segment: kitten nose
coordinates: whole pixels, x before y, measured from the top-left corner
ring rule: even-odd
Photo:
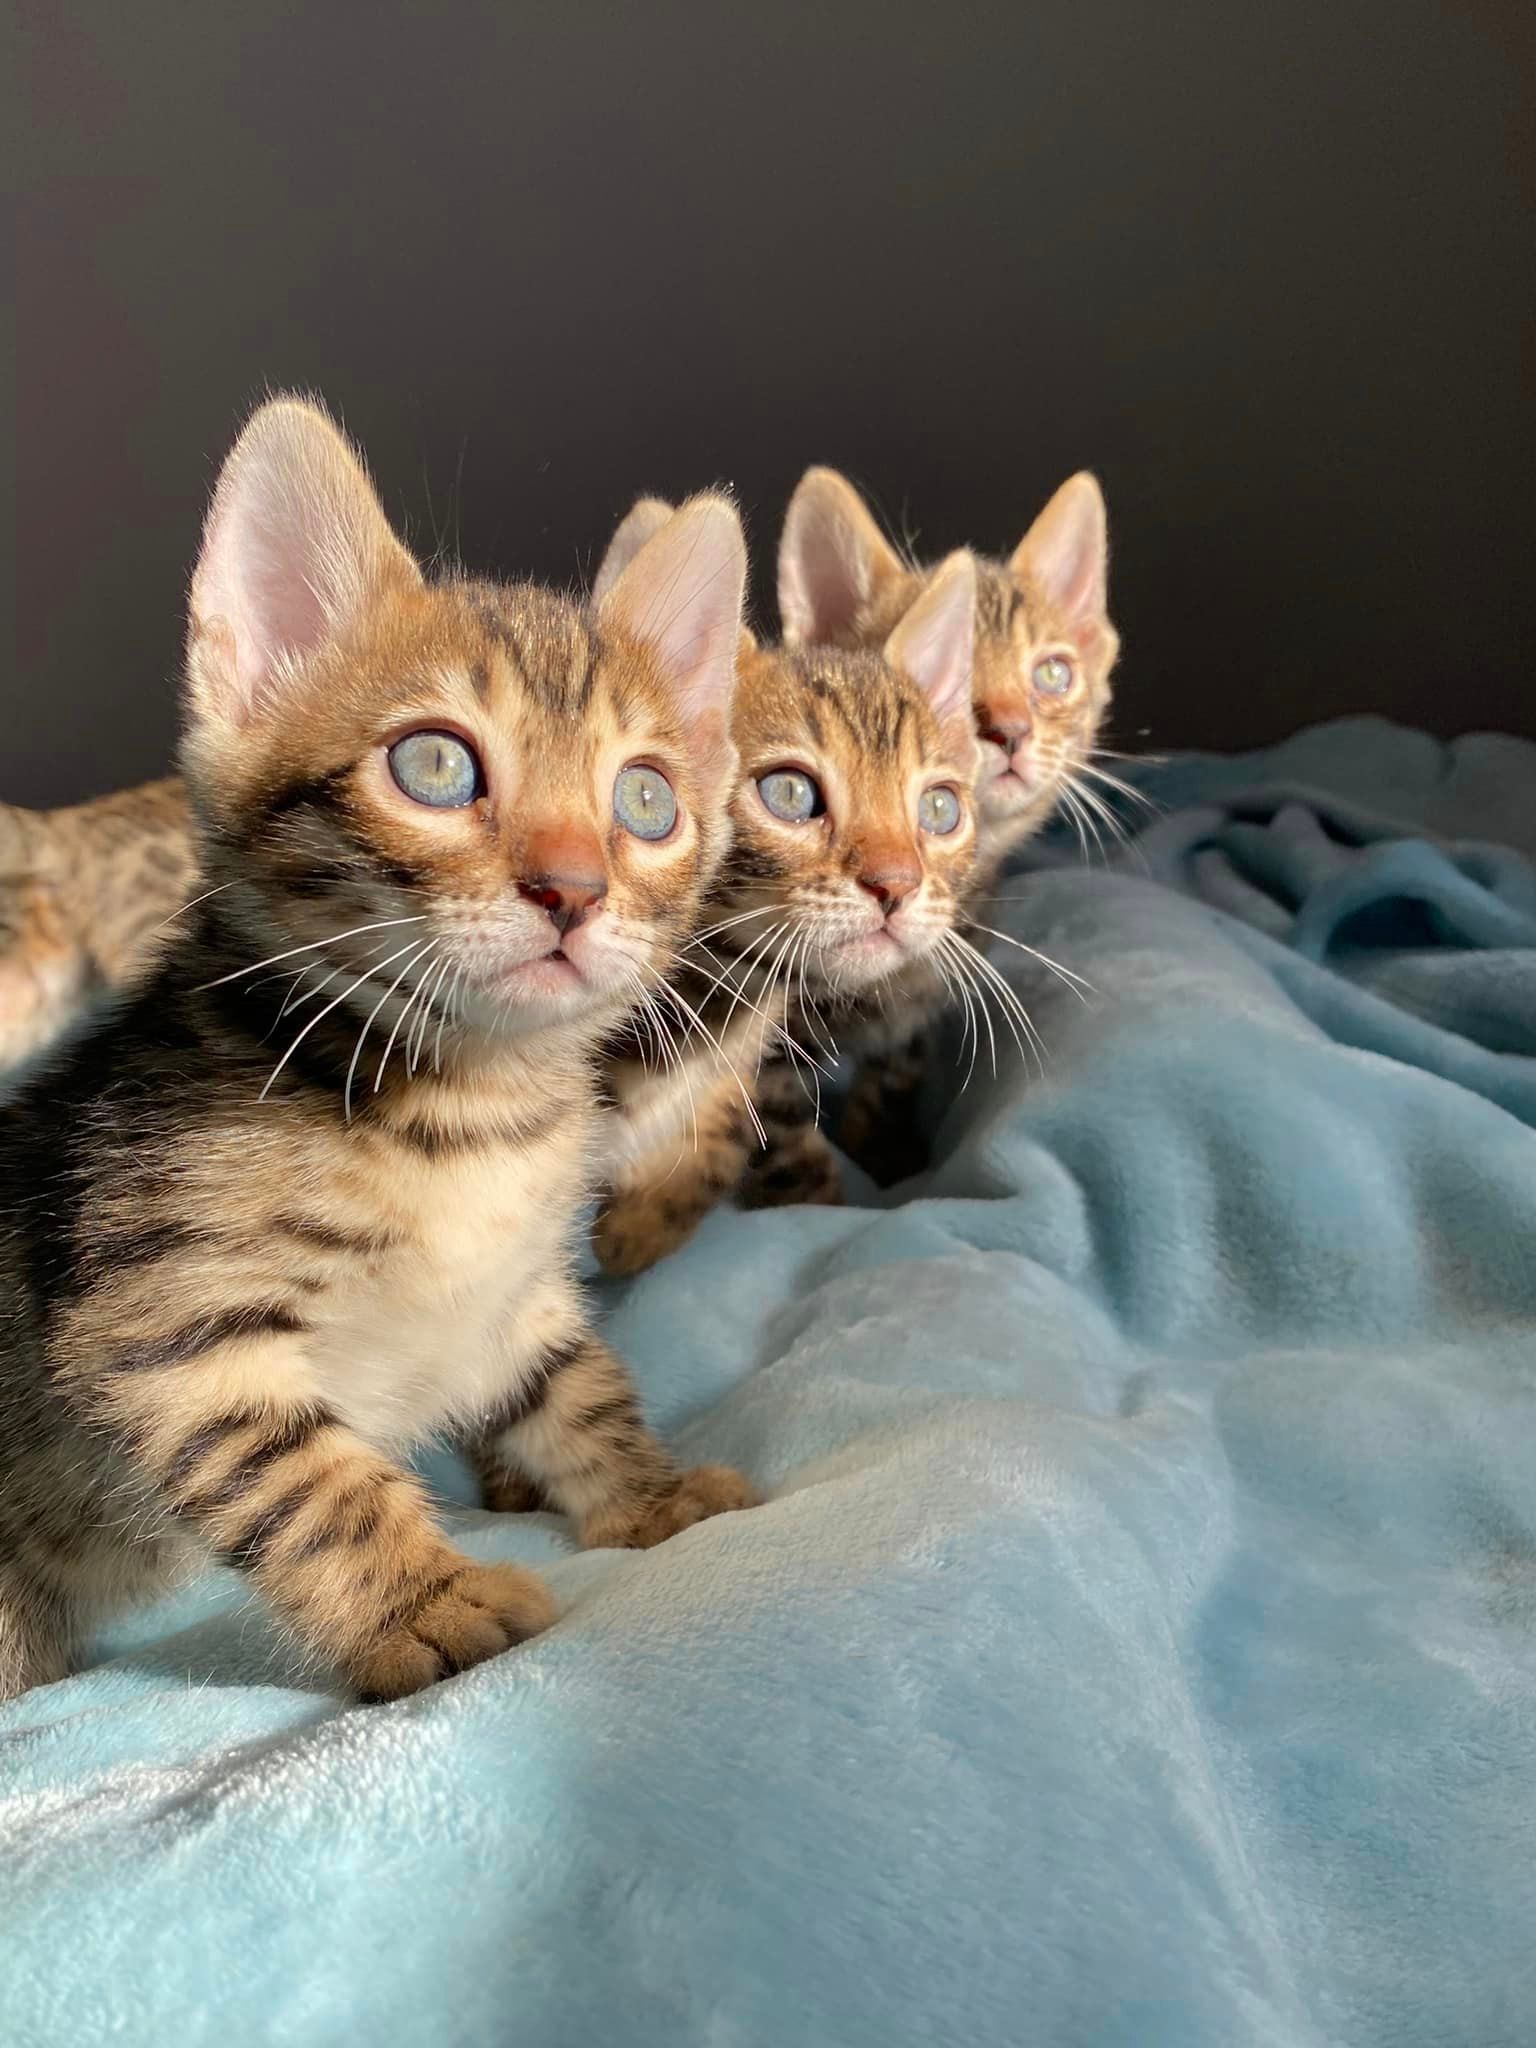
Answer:
[[[978,711],[978,723],[982,738],[998,745],[1009,755],[1019,742],[1030,735],[1032,728],[1028,712],[983,704]]]
[[[526,899],[543,907],[562,938],[588,914],[606,895],[606,881],[602,878],[575,877],[562,875],[536,875],[518,882],[519,893]]]
[[[877,871],[860,873],[859,884],[879,902],[887,918],[894,914],[920,887],[921,875],[916,863],[887,864]]]

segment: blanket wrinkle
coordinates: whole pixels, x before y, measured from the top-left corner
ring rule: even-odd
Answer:
[[[893,1191],[851,1177],[848,1208],[713,1214],[688,1248],[636,1282],[599,1288],[611,1334],[684,1457],[740,1462],[771,1497],[645,1554],[579,1553],[559,1518],[482,1513],[464,1465],[443,1451],[421,1461],[456,1539],[476,1557],[518,1559],[548,1574],[560,1616],[546,1636],[407,1702],[363,1710],[289,1656],[256,1603],[222,1570],[105,1631],[79,1675],[0,1707],[0,2036],[8,2045],[390,2043],[875,2048],[1515,2048],[1536,2003],[1536,746],[1488,734],[1446,744],[1376,719],[1345,719],[1246,757],[1186,756],[1137,774],[1157,813],[1121,812],[1132,845],[1088,866],[1065,833],[1039,843],[999,892],[997,926],[1086,977],[1086,1002],[1023,952],[992,949],[1046,1041],[1043,1072],[999,1032],[996,1075],[949,1029],[924,1081],[932,1168]]]

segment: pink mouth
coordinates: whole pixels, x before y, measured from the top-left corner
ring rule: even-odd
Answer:
[[[560,948],[556,948],[546,955],[520,963],[506,970],[499,978],[502,987],[506,992],[519,995],[555,995],[569,993],[586,985],[586,980],[579,969]]]
[[[845,956],[864,957],[879,953],[887,947],[899,952],[904,950],[895,934],[885,925],[844,940],[838,950]]]

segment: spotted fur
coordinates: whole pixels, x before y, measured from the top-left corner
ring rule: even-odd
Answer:
[[[194,859],[184,793],[179,780],[169,778],[73,807],[44,812],[0,804],[0,1076],[19,1069],[83,1017],[95,1003],[124,988],[146,970],[156,948],[166,940],[169,921],[194,892]]]
[[[726,720],[744,564],[735,516],[720,499],[687,506],[595,613],[534,588],[426,581],[389,531],[355,457],[321,414],[281,400],[254,416],[221,477],[194,582],[183,752],[206,892],[135,991],[26,1083],[0,1135],[0,1697],[63,1674],[99,1613],[155,1590],[186,1561],[212,1555],[248,1575],[301,1648],[368,1697],[394,1697],[497,1652],[550,1622],[548,1593],[523,1569],[475,1564],[446,1543],[400,1454],[445,1430],[473,1440],[489,1475],[524,1475],[593,1542],[645,1544],[752,1495],[721,1467],[681,1475],[644,1424],[623,1369],[591,1331],[572,1273],[571,1233],[591,1182],[600,1121],[591,1060],[637,986],[658,978],[698,911],[723,850],[733,769]],[[410,803],[388,770],[392,736],[422,726],[468,736],[485,769],[475,801],[449,811]],[[668,775],[681,820],[666,842],[642,845],[612,819],[614,766],[638,756]],[[682,563],[693,566],[693,612],[675,596]]]

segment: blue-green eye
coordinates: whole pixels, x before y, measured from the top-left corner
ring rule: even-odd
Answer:
[[[1059,655],[1050,655],[1037,662],[1033,670],[1033,680],[1036,688],[1045,694],[1055,696],[1064,695],[1071,687],[1074,677],[1073,665],[1067,658]]]
[[[403,793],[419,804],[432,807],[465,807],[482,793],[484,785],[479,760],[467,744],[450,733],[429,730],[410,733],[389,748],[388,759],[392,776]]]
[[[678,808],[674,792],[665,777],[653,767],[635,765],[624,768],[616,779],[613,795],[613,815],[631,834],[643,840],[654,841],[664,839],[671,831],[676,820]]]
[[[918,816],[920,827],[931,834],[946,835],[953,832],[959,824],[961,813],[959,797],[953,788],[941,784],[924,791],[919,799]]]
[[[776,817],[786,822],[804,822],[825,811],[826,806],[820,788],[810,776],[799,770],[781,769],[763,776],[758,783],[758,790],[765,807]]]

